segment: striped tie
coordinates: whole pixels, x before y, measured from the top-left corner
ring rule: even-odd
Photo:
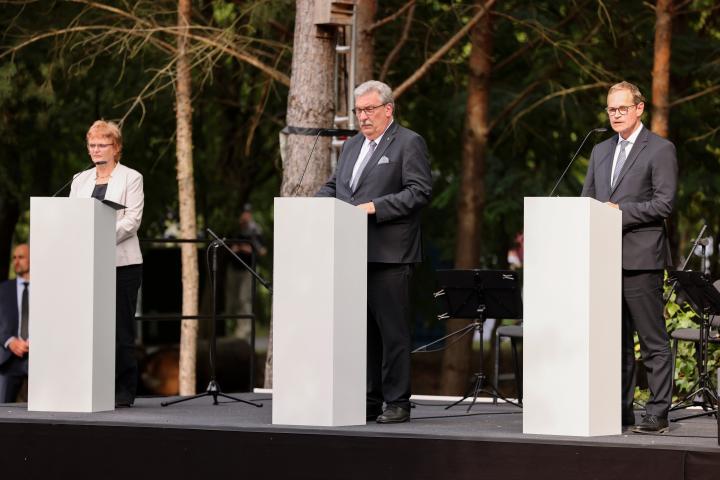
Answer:
[[[630,142],[627,140],[622,140],[620,143],[620,151],[617,160],[614,173],[611,184],[611,187],[614,187],[617,181],[617,180],[626,160],[626,154],[625,150],[627,146]]]
[[[355,174],[352,178],[350,184],[351,191],[355,191],[361,175],[363,171],[373,154],[376,147],[376,141],[371,141],[367,152],[361,163],[358,168]]]

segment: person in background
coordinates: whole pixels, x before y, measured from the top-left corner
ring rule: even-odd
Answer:
[[[25,244],[18,244],[13,251],[12,260],[16,278],[0,283],[0,402],[4,403],[21,402],[27,402],[28,357],[29,353],[29,292],[30,270],[29,245]]]
[[[253,313],[252,296],[252,287],[254,278],[251,273],[234,258],[229,258],[226,273],[226,314],[247,315]],[[232,243],[230,247],[246,264],[253,268],[253,250],[256,257],[266,255],[267,251],[262,240],[262,229],[254,220],[251,206],[246,204],[238,220],[238,231],[231,236],[234,238],[247,241],[240,243]],[[237,319],[235,331],[235,337],[244,338],[250,334],[250,325],[247,319]]]

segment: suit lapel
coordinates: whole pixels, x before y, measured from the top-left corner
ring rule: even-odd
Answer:
[[[394,139],[397,129],[397,124],[394,120],[392,124],[387,130],[383,136],[380,143],[376,148],[368,162],[359,179],[357,185],[356,190],[360,188],[360,186],[365,179],[376,166],[379,158],[382,158],[382,156]]]
[[[13,279],[1,286],[5,288],[0,289],[0,308],[4,308],[9,315],[5,318],[11,321],[8,325],[0,325],[0,328],[5,328],[7,334],[13,335],[17,335],[17,332],[19,324],[19,316],[17,290],[17,280]]]
[[[648,130],[643,126],[642,130],[638,136],[622,169],[619,174],[618,178],[611,191],[611,196],[621,183],[625,175],[632,167],[642,150],[647,146],[648,138]]]
[[[17,289],[18,291],[17,279],[12,281],[12,289],[7,289],[8,295],[8,299],[7,297],[9,308],[10,306],[11,318],[16,319],[16,325],[12,326],[16,331],[19,326],[20,319],[19,316],[20,313],[18,308],[17,297]]]
[[[617,135],[615,135],[612,140],[609,144],[609,148],[607,152],[606,152],[602,161],[602,178],[597,182],[607,188],[606,192],[610,191],[610,187],[614,154],[617,144]]]
[[[81,198],[87,198],[91,197],[95,186],[95,181],[97,174],[97,169],[93,167],[89,172],[78,190],[77,196]]]
[[[127,171],[123,165],[117,164],[112,173],[106,190],[105,199],[112,201],[116,203],[123,204],[121,196],[122,196],[123,188],[126,182]]]

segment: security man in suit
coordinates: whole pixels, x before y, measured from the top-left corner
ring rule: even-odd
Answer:
[[[316,196],[333,197],[364,209],[368,214],[367,329],[367,418],[382,423],[404,422],[410,420],[410,351],[411,347],[409,286],[413,265],[422,261],[420,222],[420,211],[429,201],[432,189],[432,181],[427,149],[424,139],[416,133],[399,125],[393,120],[394,104],[392,91],[388,85],[378,81],[367,81],[354,90],[355,110],[361,132],[345,143],[335,171],[329,180],[318,192]]]
[[[678,170],[675,147],[671,142],[649,131],[641,122],[644,106],[644,98],[636,86],[626,81],[612,86],[608,93],[606,110],[613,130],[618,134],[595,146],[592,152],[582,195],[592,197],[622,211],[622,299],[622,421],[625,426],[635,425],[633,402],[635,383],[634,331],[638,332],[643,362],[647,371],[650,394],[643,421],[632,430],[638,433],[661,433],[668,430],[667,415],[671,404],[672,386],[672,357],[663,312],[663,270],[672,263],[665,224],[672,211],[676,193]]]
[[[10,280],[0,283],[0,402],[7,403],[18,401],[27,401],[27,390],[29,339],[28,331],[29,321],[29,248],[27,244],[20,244],[14,249],[12,258],[16,279]]]

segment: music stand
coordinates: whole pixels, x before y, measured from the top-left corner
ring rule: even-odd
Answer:
[[[488,385],[491,390],[484,389],[486,377],[484,370],[484,355],[483,334],[484,322],[487,318],[510,319],[522,319],[522,306],[521,289],[518,273],[513,271],[493,270],[438,270],[437,273],[440,290],[433,295],[445,308],[444,314],[438,315],[438,319],[443,320],[451,318],[465,318],[473,320],[471,324],[428,345],[424,348],[452,337],[465,334],[471,330],[479,332],[480,340],[478,371],[473,374],[474,381],[472,385],[461,399],[446,407],[447,410],[472,396],[473,400],[467,410],[469,412],[476,402],[478,397],[482,392],[521,408],[519,403],[509,400],[499,393],[493,384]]]
[[[708,352],[710,328],[710,316],[720,314],[720,293],[701,272],[687,271],[673,271],[668,274],[669,279],[674,280],[685,293],[688,302],[695,313],[701,318],[699,346],[700,350],[699,355],[700,363],[698,367],[699,374],[697,382],[693,386],[693,390],[674,406],[669,411],[686,408],[692,405],[699,405],[704,409],[702,413],[675,418],[671,421],[676,421],[708,415],[718,415],[718,397],[712,386],[708,369]],[[695,400],[698,396],[702,399],[699,403]]]

